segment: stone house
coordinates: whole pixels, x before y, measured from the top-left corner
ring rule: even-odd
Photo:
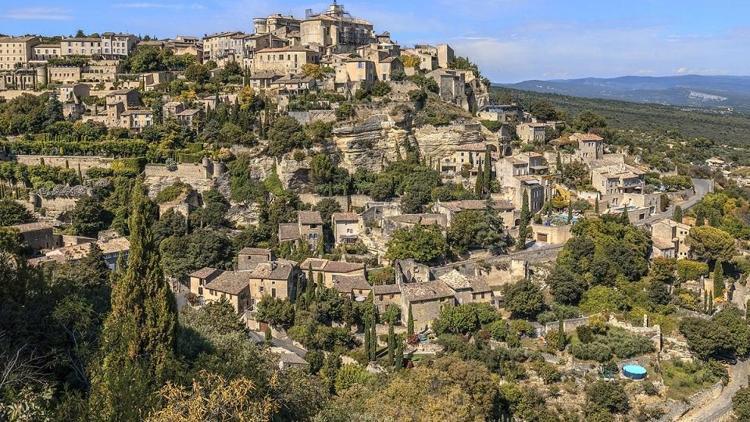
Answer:
[[[295,263],[291,261],[273,261],[258,264],[255,269],[249,272],[244,272],[247,276],[249,280],[251,298],[251,305],[253,306],[265,296],[288,300],[296,295],[297,289],[298,270]]]
[[[438,280],[444,282],[453,292],[457,304],[480,303],[492,303],[493,295],[492,290],[486,282],[480,276],[468,277],[455,269],[438,277]]]
[[[335,245],[357,243],[362,229],[359,215],[355,213],[342,213],[333,213],[331,219],[331,225],[334,237]]]
[[[253,73],[260,72],[272,72],[284,75],[292,75],[300,73],[304,64],[318,64],[320,61],[320,54],[315,51],[302,47],[296,46],[291,47],[273,48],[263,49],[256,52],[253,61],[252,69]]]
[[[215,268],[205,267],[188,275],[189,280],[188,285],[189,291],[198,297],[202,297],[204,294],[204,287],[224,272]]]
[[[274,261],[275,257],[272,250],[264,248],[252,248],[246,247],[239,251],[237,261],[237,269],[240,271],[247,271],[255,269],[259,264]]]
[[[575,133],[569,137],[570,141],[577,143],[577,148],[575,153],[575,157],[584,163],[588,164],[595,160],[599,160],[603,158],[604,154],[604,142],[603,138],[595,134],[587,133],[588,134],[579,133]]]
[[[147,127],[153,125],[153,111],[144,109],[133,109],[127,110],[117,114],[118,118],[115,126],[136,132],[140,132]]]
[[[489,147],[492,151],[493,147],[484,142],[472,143],[457,145],[452,153],[444,157],[440,160],[439,168],[443,177],[451,178],[459,176],[476,177],[480,167],[484,166],[485,155]]]
[[[305,76],[302,74],[298,74],[294,75],[289,75],[274,80],[270,82],[270,87],[280,93],[295,94],[300,94],[313,89],[317,88],[317,80],[312,77]]]
[[[548,125],[543,123],[522,123],[516,126],[516,133],[519,139],[525,143],[541,144],[545,143],[547,135],[547,129]]]
[[[348,92],[355,92],[363,87],[373,83],[377,80],[377,72],[375,63],[369,60],[361,58],[349,58],[335,67],[334,80],[336,87]]]
[[[374,304],[378,307],[378,312],[382,314],[387,309],[388,305],[393,305],[401,307],[401,289],[399,284],[389,284],[385,285],[376,285],[372,286],[373,298]]]
[[[461,200],[459,201],[453,201],[445,202],[437,201],[433,206],[433,212],[446,215],[447,221],[447,226],[450,227],[452,220],[458,213],[471,210],[478,211],[485,210],[488,201],[480,200]],[[515,212],[516,207],[510,202],[506,200],[491,200],[489,203],[503,221],[504,226],[507,228],[515,225]]]
[[[9,228],[19,233],[25,245],[35,252],[38,252],[42,250],[53,249],[58,246],[58,239],[53,233],[53,228],[50,224],[39,222],[35,222],[31,223],[27,223],[9,226]]]
[[[337,290],[341,295],[357,301],[364,301],[372,291],[372,286],[368,283],[364,274],[352,275],[344,275],[336,274],[332,276],[333,288]]]
[[[609,195],[631,193],[642,193],[645,186],[644,175],[643,171],[627,164],[622,163],[618,165],[610,165],[598,167],[592,169],[592,186],[596,189],[603,195]]]
[[[198,129],[199,125],[203,118],[203,110],[199,109],[187,109],[175,114],[175,119],[183,125],[191,129],[196,130]]]
[[[443,101],[453,104],[468,111],[471,107],[467,94],[465,73],[457,70],[443,69],[440,68],[429,72],[426,76],[433,79],[437,83],[439,90],[439,95]]]
[[[439,317],[441,311],[444,307],[453,306],[457,303],[453,290],[443,280],[434,280],[421,283],[407,283],[401,284],[401,297],[402,319],[408,320],[410,308],[414,323],[415,331],[419,332],[431,326],[433,321]]]
[[[249,85],[257,92],[262,92],[272,88],[272,84],[277,80],[282,78],[282,75],[277,74],[273,72],[253,72],[253,74],[246,78]]]
[[[690,257],[690,248],[687,243],[687,238],[690,231],[690,226],[670,219],[664,219],[651,224],[651,232],[653,243],[653,256],[680,259],[685,259]]]
[[[228,301],[237,313],[242,313],[249,309],[251,305],[250,286],[248,282],[248,272],[225,271],[203,287],[203,296],[205,303],[218,302],[222,300]]]
[[[572,237],[571,230],[572,226],[568,224],[564,225],[538,224],[532,222],[531,227],[535,241],[552,245],[559,245],[564,244]]]
[[[318,283],[319,274],[322,274],[325,288],[334,288],[333,278],[338,275],[355,276],[359,275],[366,276],[366,269],[364,264],[360,263],[351,263],[339,261],[335,261],[319,258],[308,258],[300,264],[300,269],[307,277],[312,272],[314,282]]]
[[[549,193],[550,185],[548,178],[549,170],[548,164],[542,153],[528,152],[498,160],[496,167],[497,178],[503,188],[502,196],[513,204],[519,211],[522,206],[524,192],[528,194],[530,211],[533,213],[538,211],[542,208]]]
[[[285,223],[279,224],[278,238],[280,242],[294,241],[301,240],[307,241],[311,248],[316,249],[318,241],[322,241],[323,237],[323,233],[322,228],[323,224],[321,216],[318,212],[302,211],[298,211],[298,223]]]

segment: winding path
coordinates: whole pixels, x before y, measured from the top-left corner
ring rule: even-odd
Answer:
[[[733,396],[739,389],[748,385],[748,375],[750,372],[750,361],[745,360],[729,367],[729,371],[730,381],[723,389],[718,397],[706,403],[702,406],[691,410],[677,420],[681,422],[710,422],[719,421],[731,411]]]

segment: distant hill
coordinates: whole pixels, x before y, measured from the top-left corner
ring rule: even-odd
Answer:
[[[716,109],[730,109],[746,112],[750,111],[750,76],[714,76],[685,75],[658,77],[628,76],[613,78],[589,78],[545,81],[539,80],[531,80],[513,84],[499,84],[497,85],[515,89],[580,97],[627,101],[632,102]]]

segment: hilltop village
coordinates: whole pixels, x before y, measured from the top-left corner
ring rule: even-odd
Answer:
[[[478,67],[447,44],[405,46],[334,1],[327,9],[298,18],[276,14],[251,20],[252,30],[160,39],[112,32],[59,37],[9,36],[0,38],[0,244],[4,255],[0,319],[0,358],[11,375],[0,381],[0,416],[23,414],[18,420],[93,420],[92,406],[102,410],[102,420],[588,420],[717,420],[750,413],[745,356],[750,350],[750,329],[745,322],[750,218],[747,172],[722,159],[649,165],[639,148],[622,144],[600,116],[587,111],[570,117],[544,101],[526,105],[495,91]],[[117,372],[144,388],[124,387],[112,373],[133,363],[144,379]],[[238,419],[212,416],[217,409],[229,409]],[[28,356],[25,366],[11,363],[10,356]],[[199,405],[200,390],[211,397]]]

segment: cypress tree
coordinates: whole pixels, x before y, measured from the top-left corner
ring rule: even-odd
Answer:
[[[308,269],[306,288],[306,293],[309,299],[312,295],[314,291],[314,285],[312,265],[310,262]]]
[[[673,213],[672,219],[677,222],[681,223],[683,218],[683,213],[682,208],[678,205],[679,206],[675,206]]]
[[[484,180],[483,171],[482,167],[479,167],[475,183],[475,195],[480,198],[484,197],[483,180]]]
[[[556,159],[556,171],[560,179],[563,177],[563,170],[564,170],[561,157],[560,151],[558,149]]]
[[[364,340],[363,345],[364,349],[364,353],[369,362],[372,354],[371,349],[371,344],[372,344],[370,336],[371,336],[371,332],[370,327],[371,323],[368,317],[365,322],[364,333]]]
[[[566,346],[567,341],[566,336],[564,330],[564,323],[562,318],[559,318],[558,323],[558,350],[560,351],[564,351]]]
[[[517,245],[517,250],[522,250],[526,248],[526,240],[528,236],[528,225],[531,218],[531,214],[529,208],[529,201],[527,192],[524,188],[522,195],[522,206],[521,210],[519,231]]]
[[[723,263],[720,259],[715,263],[715,267],[713,275],[714,291],[714,297],[716,298],[723,297],[724,292],[725,288],[724,276],[723,267]]]
[[[624,225],[629,225],[630,223],[627,206],[623,206],[623,211],[620,217],[620,223]]]
[[[600,211],[599,204],[599,200],[597,197],[595,200],[595,206],[594,210],[597,215],[598,215]]]
[[[389,323],[388,340],[388,361],[390,366],[393,366],[395,362],[395,350],[396,344],[394,328],[392,322]]]
[[[373,304],[372,311],[372,322],[370,327],[371,329],[370,340],[372,343],[370,348],[371,354],[370,360],[375,361],[376,359],[378,343],[377,336],[376,328],[377,322],[377,310]]]
[[[696,226],[703,226],[705,223],[705,215],[702,209],[700,207],[696,212]]]
[[[151,228],[151,222],[157,221],[157,208],[146,196],[142,180],[138,180],[134,188],[131,214],[129,219],[130,247],[127,268],[118,270],[115,274],[111,297],[112,309],[105,322],[102,334],[101,366],[95,369],[90,399],[92,409],[96,409],[100,420],[142,420],[153,405],[155,398],[154,391],[167,380],[174,367],[175,361],[174,352],[177,315],[174,297],[163,275],[158,250]]]
[[[573,222],[573,213],[572,200],[569,201],[567,219],[567,223],[570,224]]]
[[[483,180],[484,190],[488,195],[491,193],[492,171],[492,160],[491,153],[489,148],[487,148],[484,159],[484,163]]]
[[[399,370],[403,368],[403,344],[400,340],[396,345],[395,356],[395,361],[394,368],[395,370]]]
[[[410,337],[414,335],[414,322],[411,302],[408,307],[407,331],[407,335]]]
[[[316,295],[319,289],[323,289],[325,286],[324,282],[324,278],[322,272],[319,272],[317,278],[317,283],[316,283],[314,292]]]
[[[272,334],[270,326],[267,325],[265,330],[264,332],[265,342],[268,344],[270,344],[272,340]]]

